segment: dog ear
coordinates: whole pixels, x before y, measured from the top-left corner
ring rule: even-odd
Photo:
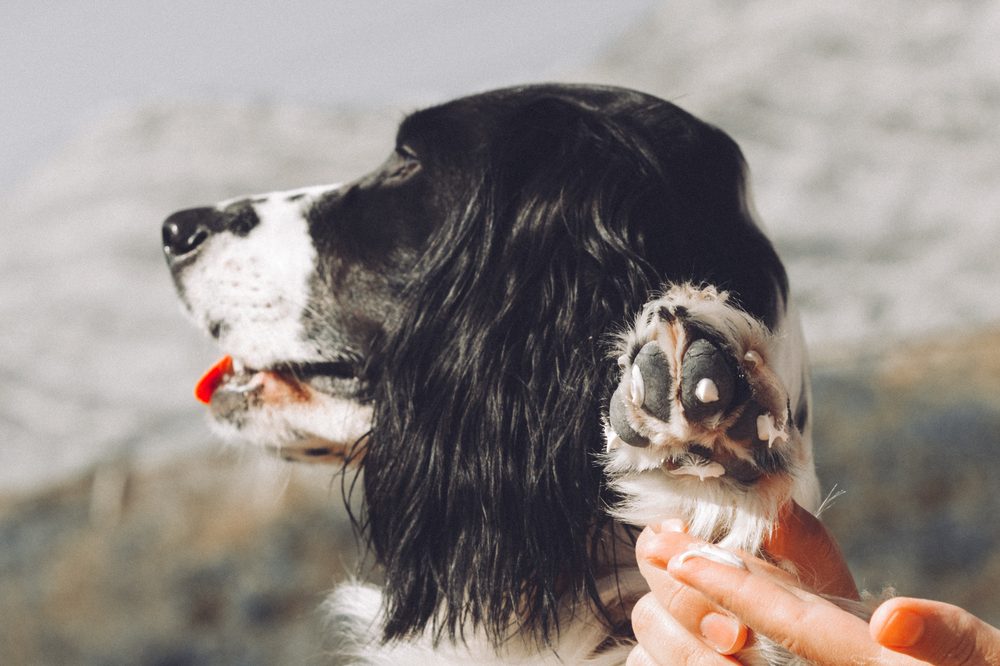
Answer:
[[[536,100],[500,124],[465,207],[439,228],[404,299],[401,316],[381,345],[373,429],[363,461],[368,534],[378,560],[385,566],[385,640],[398,639],[430,630],[435,640],[463,638],[468,630],[483,631],[497,646],[516,629],[524,629],[543,643],[552,638],[568,599],[591,604],[605,613],[596,589],[595,569],[614,557],[603,508],[611,503],[596,458],[603,445],[599,420],[615,374],[602,340],[639,308],[663,279],[685,278],[697,238],[677,234],[691,225],[677,221],[696,207],[678,170],[687,156],[677,147],[702,142],[705,126],[684,114],[662,133],[648,131],[651,120],[635,113],[616,116],[553,97]],[[738,176],[741,162],[737,150],[726,167]]]

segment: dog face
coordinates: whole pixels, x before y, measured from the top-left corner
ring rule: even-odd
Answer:
[[[287,457],[322,461],[340,458],[369,431],[371,416],[371,382],[365,373],[376,342],[398,314],[400,300],[433,229],[448,218],[447,211],[462,202],[455,200],[456,173],[466,156],[439,139],[423,159],[414,151],[430,142],[433,129],[420,132],[408,128],[412,121],[401,130],[396,148],[381,167],[354,182],[253,196],[175,213],[163,225],[164,249],[180,298],[195,323],[214,338],[233,361],[221,367],[207,394],[215,428],[227,438],[261,443]]]
[[[616,88],[545,85],[492,91],[417,112],[401,123],[394,151],[381,167],[354,182],[234,200],[174,214],[163,225],[164,250],[182,301],[194,321],[234,360],[206,380],[213,419],[223,433],[278,448],[287,457],[329,459],[362,452],[368,539],[386,571],[385,638],[394,639],[431,629],[454,636],[471,626],[502,642],[514,616],[523,628],[547,637],[569,598],[603,606],[595,580],[610,560],[603,508],[615,501],[600,472],[601,414],[618,380],[609,340],[664,282],[717,285],[754,318],[775,330],[783,319],[786,283],[782,265],[750,216],[744,193],[744,162],[730,138],[665,101]]]

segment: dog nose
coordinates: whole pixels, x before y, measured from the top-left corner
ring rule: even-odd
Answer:
[[[179,211],[169,216],[162,225],[163,251],[169,258],[177,258],[188,254],[196,249],[210,237],[214,229],[219,226],[216,219],[219,215],[218,211],[207,207]]]

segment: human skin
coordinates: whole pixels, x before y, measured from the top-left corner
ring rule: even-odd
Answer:
[[[816,594],[816,592],[857,599],[857,590],[838,547],[821,523],[801,508],[794,505],[784,512],[779,527],[765,548],[771,556],[794,564],[798,577],[759,558],[738,554],[746,570],[701,557],[680,557],[699,542],[683,532],[683,524],[673,520],[644,530],[636,545],[640,569],[652,589],[636,606],[632,617],[638,643],[627,661],[630,666],[696,666],[740,663],[732,655],[744,647],[756,632],[777,641],[791,651],[820,665],[863,664],[895,666],[930,663],[946,666],[1000,666],[1000,631],[959,608],[929,600],[894,598],[880,605],[868,624]]]

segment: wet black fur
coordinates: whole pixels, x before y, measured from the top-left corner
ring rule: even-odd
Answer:
[[[487,93],[419,112],[404,121],[398,136],[411,169],[402,173],[399,159],[350,188],[334,206],[350,234],[350,212],[363,200],[374,224],[392,224],[380,230],[357,225],[356,265],[391,267],[380,287],[393,299],[377,299],[384,318],[368,347],[367,381],[375,407],[374,426],[362,461],[366,532],[379,563],[385,567],[386,640],[406,638],[431,628],[436,638],[465,636],[470,628],[484,630],[495,643],[522,629],[544,642],[555,637],[558,606],[568,600],[595,602],[595,574],[608,564],[604,509],[611,501],[595,456],[604,447],[599,419],[616,377],[615,363],[607,358],[607,333],[619,330],[665,281],[709,282],[730,291],[750,313],[774,325],[786,288],[785,274],[772,248],[748,216],[743,197],[744,163],[733,140],[667,102],[627,90],[577,86],[535,86]],[[368,254],[389,245],[396,259]],[[332,245],[320,254],[342,252]]]

